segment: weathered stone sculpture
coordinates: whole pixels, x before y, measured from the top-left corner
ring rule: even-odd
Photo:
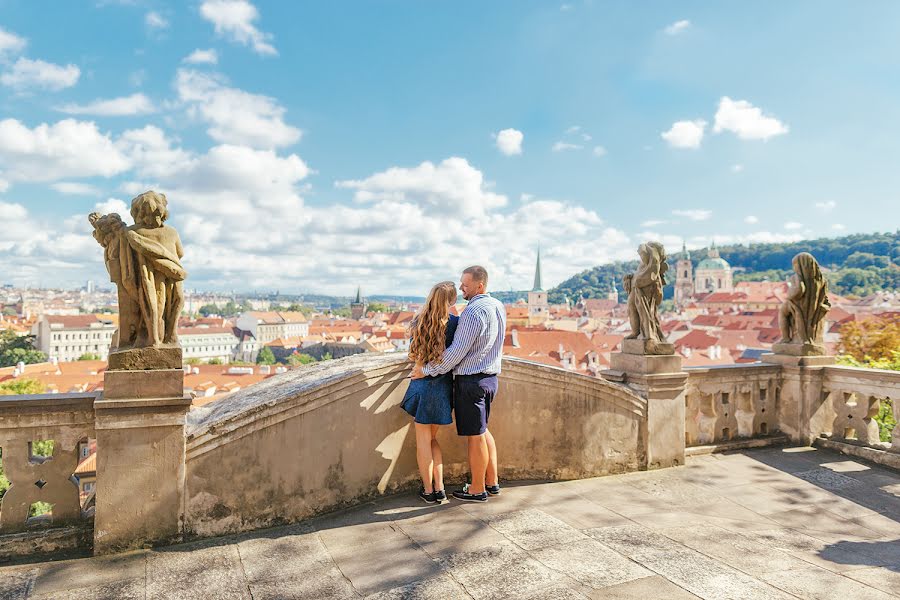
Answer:
[[[810,253],[802,252],[793,257],[792,265],[795,272],[791,279],[787,298],[780,309],[779,320],[782,336],[781,342],[774,345],[773,350],[777,353],[799,356],[824,355],[826,351],[823,341],[825,317],[830,307],[827,283],[815,258]]]
[[[134,225],[126,227],[118,214],[100,215],[94,212],[88,217],[94,228],[94,237],[105,249],[104,257],[111,281],[117,285],[120,314],[119,331],[110,355],[110,368],[139,369],[180,367],[181,354],[177,336],[177,321],[184,304],[183,283],[186,273],[180,262],[184,254],[178,232],[164,222],[169,218],[166,196],[149,190],[133,199],[131,209]]]
[[[623,280],[625,290],[628,295],[628,311],[632,332],[626,339],[623,350],[630,353],[659,355],[672,354],[674,350],[673,346],[667,343],[659,321],[658,309],[663,297],[663,288],[666,283],[665,274],[668,270],[667,257],[663,246],[658,242],[648,242],[641,245],[638,250],[641,260],[641,264],[635,273],[626,275]]]

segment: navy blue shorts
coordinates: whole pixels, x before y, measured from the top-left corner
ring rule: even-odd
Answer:
[[[476,374],[472,375],[455,375],[454,380],[454,406],[458,436],[474,436],[483,434],[487,431],[492,401],[497,392],[498,386],[498,379],[496,375],[486,374]]]

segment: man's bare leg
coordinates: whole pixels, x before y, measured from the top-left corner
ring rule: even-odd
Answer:
[[[495,486],[499,484],[498,475],[498,470],[497,451],[494,438],[488,429],[484,436],[486,441],[488,452],[488,460],[485,477],[485,483],[489,486]]]
[[[474,436],[468,436],[468,455],[469,465],[472,477],[472,481],[468,489],[468,493],[473,494],[480,494],[485,492],[485,475],[489,458],[486,434]]]

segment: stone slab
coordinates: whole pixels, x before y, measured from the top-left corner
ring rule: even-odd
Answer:
[[[174,346],[165,346],[127,349],[110,352],[108,358],[108,369],[113,370],[140,370],[163,369],[183,369],[183,361],[182,348],[177,345]]]
[[[437,577],[414,582],[406,585],[366,596],[364,600],[443,600],[470,597],[461,586],[445,573]]]
[[[511,543],[507,542],[486,547],[472,552],[453,554],[440,559],[442,566],[475,598],[482,600],[493,600],[528,597],[556,583],[561,583],[562,574],[548,568]]]
[[[596,590],[589,595],[592,600],[646,600],[655,598],[669,600],[695,600],[699,597],[683,589],[661,576],[656,575]]]
[[[674,345],[666,342],[656,342],[651,340],[635,339],[624,339],[622,345],[622,352],[629,354],[640,355],[674,355]]]
[[[216,599],[230,599],[251,600],[242,571],[237,545],[215,545],[212,541],[171,547],[162,551],[149,553],[147,563],[146,596],[147,600],[193,600],[210,597],[210,591],[214,591]]]
[[[354,589],[364,596],[410,584],[420,580],[438,576],[442,572],[438,562],[430,557],[409,538],[404,535],[402,539],[391,538],[366,545],[364,552],[358,547],[343,547],[329,552],[340,571],[352,584]]]
[[[530,509],[505,514],[486,517],[487,522],[496,530],[525,550],[533,550],[560,544],[577,543],[588,540],[581,532],[565,523],[537,509]]]
[[[611,354],[610,361],[610,369],[628,373],[649,374],[677,373],[682,371],[682,357],[678,355],[659,355],[631,354],[620,352]]]
[[[849,600],[886,600],[896,597],[873,588],[867,585],[817,567],[811,565],[802,569],[794,569],[766,574],[762,577],[772,585],[797,597],[809,600],[820,600],[824,598],[837,598]]]
[[[38,574],[35,580],[33,595],[54,595],[70,589],[95,587],[144,577],[146,568],[146,552],[134,552],[119,555],[90,559],[80,559],[51,563]]]
[[[181,398],[184,393],[184,369],[177,369],[125,370],[107,370],[104,375],[104,382],[103,399]]]
[[[827,366],[835,364],[836,358],[832,356],[820,356],[814,355],[804,356],[800,356],[770,353],[764,353],[759,357],[762,362],[791,366]]]
[[[548,567],[565,575],[583,585],[597,589],[651,576],[652,572],[634,562],[592,538],[543,548],[532,553],[533,557]]]
[[[33,594],[29,596],[29,600],[145,600],[145,580],[143,576],[139,578],[86,587],[72,588],[53,592],[49,594]]]
[[[775,343],[772,347],[774,354],[793,356],[825,356],[827,352],[827,348],[823,345],[804,343]]]

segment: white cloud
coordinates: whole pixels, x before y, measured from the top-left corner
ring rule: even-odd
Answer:
[[[831,200],[830,201],[816,202],[815,207],[821,211],[827,213],[832,211],[836,206],[836,202]]]
[[[223,78],[189,69],[178,69],[175,85],[180,100],[189,106],[189,113],[198,117],[210,125],[207,133],[215,140],[220,142],[264,148],[272,148],[292,145],[300,139],[302,131],[284,122],[285,109],[275,99],[262,95],[254,94],[225,85]]]
[[[606,155],[607,154],[607,150],[602,146],[598,145],[593,148],[592,152],[594,156],[601,157]]]
[[[58,192],[69,195],[90,196],[96,195],[100,193],[100,190],[95,186],[88,184],[76,182],[58,182],[51,184],[50,187]]]
[[[95,205],[93,210],[102,214],[116,213],[125,218],[129,215],[130,211],[127,203],[119,199],[113,198],[109,198],[103,202],[99,202]]]
[[[191,64],[218,64],[218,52],[214,49],[195,49],[192,53],[183,59],[183,62]]]
[[[570,150],[579,150],[583,148],[582,145],[565,142],[561,141],[558,141],[553,144],[552,148],[551,148],[553,152],[560,152]]]
[[[664,31],[668,35],[676,35],[684,32],[690,28],[691,24],[689,20],[679,20],[667,26]]]
[[[99,131],[95,123],[65,119],[51,125],[41,124],[32,129],[14,119],[0,120],[0,176],[10,181],[23,181],[36,182],[53,181],[69,177],[112,176],[123,172],[130,168],[130,160],[118,150],[110,136]]]
[[[147,74],[145,69],[139,69],[134,71],[129,74],[129,83],[134,87],[141,87],[146,80]]]
[[[565,12],[571,11],[573,8],[572,4],[566,3],[564,3],[560,5],[560,11]]]
[[[52,91],[58,91],[75,85],[80,77],[80,70],[76,65],[70,64],[63,66],[39,60],[33,60],[21,57],[13,65],[11,69],[0,76],[0,83],[18,91],[22,91],[34,88]]]
[[[26,39],[12,32],[6,30],[0,27],[0,58],[5,54],[16,54],[22,51],[26,47],[27,43]]]
[[[694,221],[704,221],[709,219],[712,215],[712,211],[703,209],[675,209],[671,211],[673,215],[687,218]]]
[[[704,135],[704,131],[707,124],[705,120],[701,119],[697,119],[692,121],[685,120],[675,122],[668,131],[662,133],[661,136],[671,147],[678,148],[686,148],[695,149],[700,147]]]
[[[846,226],[842,224],[833,224],[831,227],[832,229],[837,231],[841,231],[846,229]]]
[[[169,28],[169,21],[155,11],[150,11],[145,16],[145,25],[150,28],[159,30]]]
[[[6,192],[9,188],[9,182],[3,179],[0,179],[0,193],[2,193]]]
[[[772,137],[788,133],[789,127],[774,117],[763,115],[761,110],[744,100],[735,101],[727,97],[721,97],[715,117],[714,132],[730,131],[742,139],[755,140],[759,139],[766,140]]]
[[[575,134],[580,132],[582,128],[580,125],[575,125],[568,127],[565,131],[565,133],[571,135],[571,134]]]
[[[337,181],[336,187],[356,190],[355,199],[359,202],[390,201],[414,204],[422,208],[447,214],[455,214],[465,218],[483,215],[487,211],[507,205],[507,197],[489,191],[481,172],[472,166],[463,158],[451,157],[436,165],[428,160],[413,168],[394,167],[361,180]]]
[[[784,224],[784,228],[788,230],[796,230],[804,228],[802,223],[794,222],[787,222]]]
[[[142,93],[136,93],[132,95],[109,99],[98,99],[85,105],[67,104],[57,108],[58,111],[75,115],[120,116],[126,116],[150,114],[156,112],[156,108],[147,96]]]
[[[741,164],[735,164],[730,167],[731,172],[735,173],[739,173],[743,171],[745,167]]]
[[[509,156],[522,154],[522,143],[525,135],[522,132],[512,128],[508,128],[500,131],[495,135],[496,139],[496,145],[502,154]]]
[[[744,222],[748,224],[756,224],[759,222],[759,218],[755,216],[751,215],[749,215],[744,218]]]
[[[662,220],[646,220],[641,223],[640,226],[646,228],[652,228],[666,223],[668,221]]]
[[[217,34],[240,44],[251,47],[258,55],[277,55],[277,50],[269,43],[272,38],[271,34],[262,32],[253,24],[259,17],[259,13],[255,6],[246,0],[204,0],[200,7],[200,12],[202,17],[213,24]]]

